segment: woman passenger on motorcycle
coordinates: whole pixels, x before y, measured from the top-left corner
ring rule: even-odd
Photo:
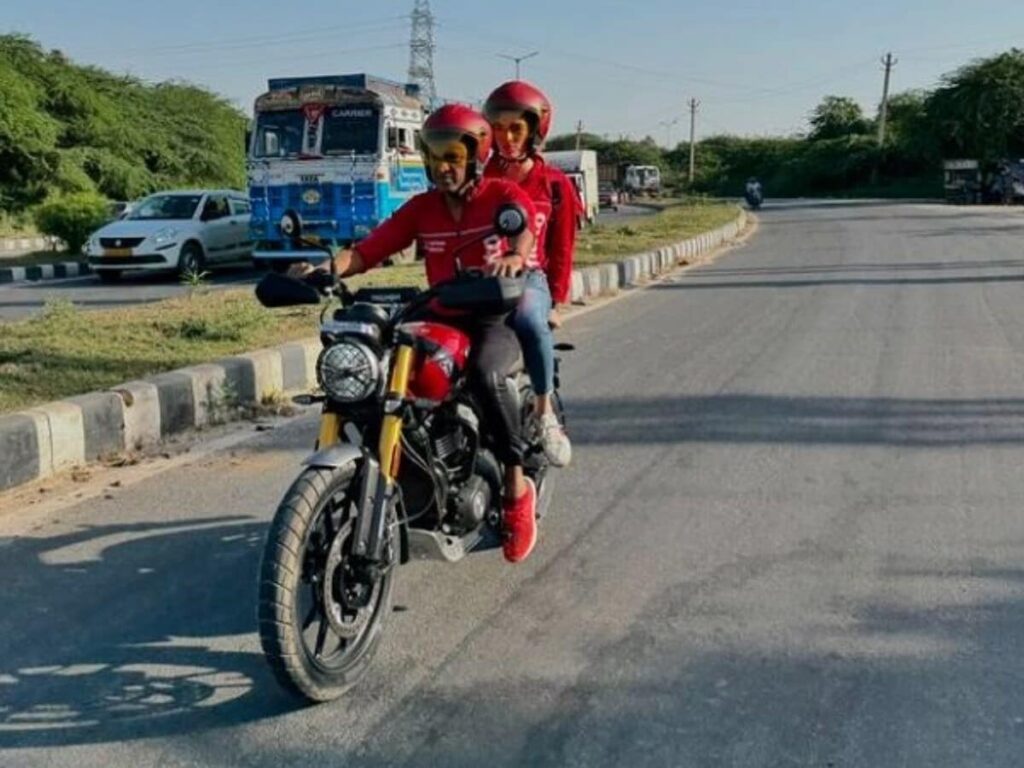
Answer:
[[[576,232],[576,189],[563,171],[545,164],[540,150],[551,126],[552,112],[550,101],[540,89],[523,80],[505,82],[490,94],[484,105],[484,113],[494,133],[496,149],[484,171],[485,178],[499,178],[514,182],[532,199],[537,210],[537,237],[535,249],[528,259],[525,292],[512,322],[523,348],[524,359],[536,397],[536,413],[540,420],[542,444],[548,459],[555,466],[566,467],[571,459],[571,444],[556,416],[551,400],[554,389],[554,343],[552,329],[562,325],[558,307],[568,302],[571,283],[572,261]]]
[[[421,148],[434,189],[414,196],[352,249],[339,252],[334,261],[341,277],[363,273],[416,242],[418,253],[424,256],[428,282],[432,285],[453,278],[460,267],[455,261],[457,248],[461,267],[480,267],[496,275],[515,275],[523,270],[535,244],[534,225],[536,210],[531,200],[514,183],[482,177],[483,166],[491,150],[492,134],[484,116],[465,105],[451,104],[434,111],[424,123],[421,134]],[[463,328],[473,339],[469,373],[494,440],[497,457],[506,468],[503,508],[504,556],[511,562],[520,562],[530,554],[536,542],[536,487],[523,473],[524,440],[521,431],[518,393],[508,387],[507,377],[519,360],[520,344],[505,316],[487,317],[445,316],[443,322]],[[480,234],[491,229],[499,207],[511,201],[526,210],[529,228],[510,242],[496,235],[478,241]],[[303,264],[290,273],[301,277],[313,268]],[[330,269],[328,261],[318,269]]]

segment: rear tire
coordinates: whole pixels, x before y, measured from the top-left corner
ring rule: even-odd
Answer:
[[[260,572],[258,608],[258,622],[261,645],[276,679],[287,691],[314,702],[330,701],[342,695],[362,678],[380,643],[385,620],[391,609],[391,595],[397,559],[394,542],[390,545],[390,565],[376,583],[366,608],[354,612],[353,627],[361,626],[349,640],[335,634],[324,612],[323,586],[318,586],[313,576],[322,577],[332,530],[344,532],[354,517],[350,501],[357,488],[357,466],[352,462],[337,468],[308,468],[297,478],[280,503],[267,536]],[[340,641],[333,653],[325,653],[334,641]],[[309,648],[311,634],[316,636],[314,649]]]

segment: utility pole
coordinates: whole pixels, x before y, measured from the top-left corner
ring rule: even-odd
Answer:
[[[522,56],[514,56],[503,54],[497,54],[498,57],[504,58],[514,62],[515,64],[515,79],[520,80],[520,63],[523,61],[533,57],[539,55],[539,51],[535,51]]]
[[[880,148],[884,145],[887,119],[888,100],[891,70],[896,65],[897,61],[890,51],[882,59],[882,63],[885,69],[882,101],[880,106],[878,132],[878,144]]]
[[[582,136],[583,128],[583,120],[578,120],[576,128],[577,128],[576,135],[575,149],[578,151],[581,149]]]
[[[696,126],[696,114],[700,103],[696,98],[692,98],[689,102],[690,114],[690,137],[689,174],[688,178],[691,185],[693,184],[695,176],[695,148]]]

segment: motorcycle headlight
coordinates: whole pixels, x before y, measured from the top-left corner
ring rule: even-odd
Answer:
[[[363,344],[352,341],[341,341],[327,348],[321,353],[317,363],[317,378],[322,388],[329,397],[341,402],[358,402],[371,396],[378,388],[381,378],[380,360],[374,352]]]

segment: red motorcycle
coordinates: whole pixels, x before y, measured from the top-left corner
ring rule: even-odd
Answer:
[[[335,274],[313,273],[313,284],[269,273],[257,288],[257,296],[266,307],[320,302],[323,295],[333,298],[321,315],[320,335],[324,346],[316,366],[321,393],[297,399],[305,403],[323,403],[316,449],[280,503],[267,535],[259,576],[258,622],[262,649],[282,686],[313,701],[328,701],[345,693],[365,672],[382,637],[398,565],[414,558],[457,562],[473,551],[500,546],[504,466],[496,459],[486,425],[464,375],[472,344],[464,332],[442,322],[412,320],[429,303],[474,314],[504,314],[515,308],[522,294],[522,279],[461,273],[457,278],[424,291],[413,288],[362,289],[351,294]],[[515,374],[525,434],[530,442],[523,468],[538,487],[538,518],[550,505],[551,479],[533,414],[533,392],[524,371]],[[490,233],[513,237],[526,228],[525,214],[517,206],[501,208]],[[301,222],[286,216],[281,229],[301,239]],[[554,400],[560,419],[563,411],[556,392]]]

